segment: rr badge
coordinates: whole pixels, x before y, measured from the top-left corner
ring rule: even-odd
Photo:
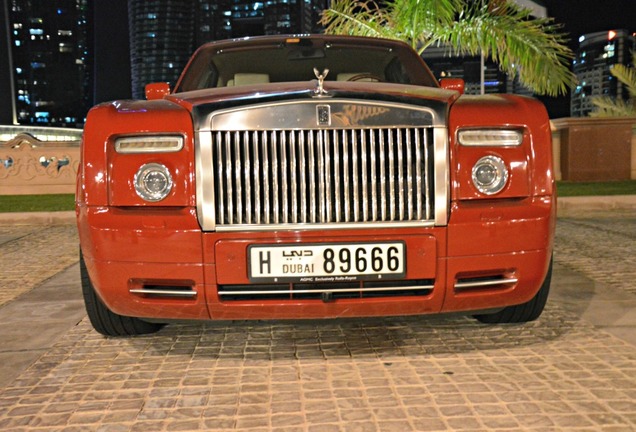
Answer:
[[[329,105],[316,105],[317,122],[318,126],[331,126],[331,114]]]

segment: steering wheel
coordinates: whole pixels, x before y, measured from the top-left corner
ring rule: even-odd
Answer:
[[[368,79],[373,81],[380,82],[383,80],[378,76],[374,74],[370,73],[361,73],[353,76],[346,80],[349,81],[359,81],[364,79]]]

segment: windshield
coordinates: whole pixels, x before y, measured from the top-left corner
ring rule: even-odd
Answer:
[[[226,46],[222,49],[212,43],[199,50],[184,73],[178,85],[177,92],[219,87],[226,87],[277,82],[308,81],[317,78],[314,69],[321,75],[328,69],[325,81],[354,81],[383,82],[432,86],[437,86],[432,75],[419,56],[409,49],[399,49],[381,44],[325,43],[321,40],[295,39],[293,43],[252,44],[243,46]]]

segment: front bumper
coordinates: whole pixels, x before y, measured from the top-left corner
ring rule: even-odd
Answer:
[[[120,315],[158,319],[272,319],[407,315],[494,309],[526,302],[534,296],[542,284],[550,261],[555,220],[553,200],[549,197],[492,203],[462,203],[453,205],[448,226],[431,228],[394,228],[367,230],[294,231],[211,233],[201,232],[194,208],[139,210],[78,206],[78,224],[82,249],[90,277],[99,296],[109,309]],[[247,274],[247,248],[249,244],[294,243],[347,243],[400,240],[406,242],[406,279],[431,281],[432,289],[412,295],[362,296],[358,298],[283,298],[221,299],[218,287],[251,284]]]

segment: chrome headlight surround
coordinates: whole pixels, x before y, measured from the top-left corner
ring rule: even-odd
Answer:
[[[472,169],[472,180],[475,187],[482,193],[486,195],[493,195],[499,193],[507,184],[509,173],[504,161],[498,157],[493,155],[489,155],[483,157],[476,162]]]
[[[165,165],[157,163],[148,163],[140,167],[134,177],[134,187],[139,197],[148,202],[157,202],[166,198],[172,190],[173,184],[173,180],[169,170]]]
[[[114,143],[116,152],[123,154],[158,153],[178,152],[184,147],[184,140],[183,136],[177,135],[140,135],[138,136],[128,136],[116,138]]]
[[[467,129],[459,131],[457,137],[460,144],[464,146],[483,147],[483,146],[502,147],[515,147],[520,145],[523,141],[523,131],[518,129]]]

